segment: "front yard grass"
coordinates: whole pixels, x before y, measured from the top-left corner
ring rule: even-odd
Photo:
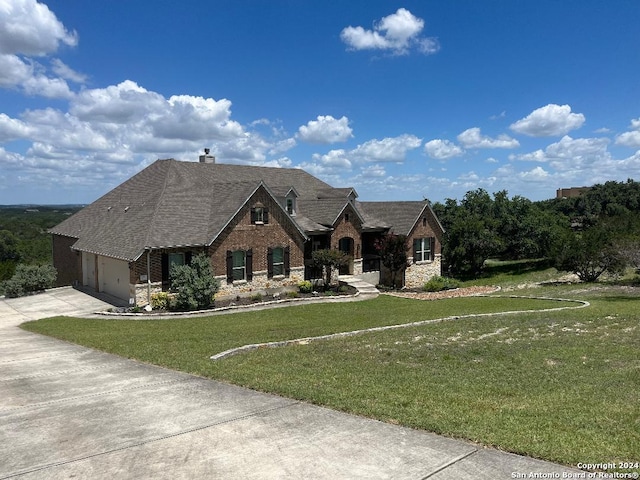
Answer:
[[[381,420],[430,431],[560,463],[639,461],[640,429],[640,319],[638,294],[634,288],[605,287],[592,289],[579,286],[538,288],[528,292],[535,295],[585,299],[592,303],[591,307],[575,310],[469,318],[274,349],[261,349],[212,363],[208,356],[242,344],[281,340],[465,314],[555,308],[568,303],[544,300],[469,297],[425,302],[385,296],[366,302],[303,306],[202,318],[171,320],[86,320],[60,317],[24,324],[23,328],[136,359]]]

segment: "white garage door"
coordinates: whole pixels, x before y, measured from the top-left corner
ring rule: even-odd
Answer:
[[[119,260],[108,257],[99,256],[99,273],[100,291],[107,293],[121,299],[128,301],[130,296],[129,279],[129,264],[125,261]]]

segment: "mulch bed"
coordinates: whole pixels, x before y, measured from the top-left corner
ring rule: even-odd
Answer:
[[[493,286],[475,286],[469,287],[448,290],[444,290],[439,292],[410,291],[394,292],[385,292],[385,294],[404,298],[408,298],[420,300],[435,300],[447,298],[465,297],[467,296],[482,295],[496,292],[500,288]]]

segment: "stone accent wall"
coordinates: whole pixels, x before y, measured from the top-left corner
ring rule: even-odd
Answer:
[[[264,295],[284,290],[297,290],[298,283],[304,280],[304,267],[292,267],[288,277],[281,276],[268,278],[267,271],[254,271],[252,282],[240,281],[231,283],[227,283],[226,276],[218,276],[216,277],[220,283],[220,289],[216,296],[218,298],[233,296],[248,296],[259,293]]]
[[[413,263],[405,270],[405,287],[410,288],[420,288],[432,277],[441,275],[441,254],[436,254],[433,261]]]
[[[156,282],[150,284],[150,288],[147,287],[147,283],[131,285],[134,291],[135,295],[135,304],[138,306],[144,306],[149,303],[149,299],[147,295],[149,289],[151,294],[157,293],[162,291],[162,282]]]
[[[72,245],[78,240],[76,238],[53,234],[52,237],[52,243],[53,265],[56,269],[58,273],[56,281],[56,286],[64,286],[73,285],[76,283],[82,284],[82,258],[81,253],[71,249]]]

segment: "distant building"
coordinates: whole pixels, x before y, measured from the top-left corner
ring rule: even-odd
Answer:
[[[580,196],[591,189],[591,187],[582,186],[584,187],[577,187],[565,188],[557,189],[556,198],[571,198]]]

